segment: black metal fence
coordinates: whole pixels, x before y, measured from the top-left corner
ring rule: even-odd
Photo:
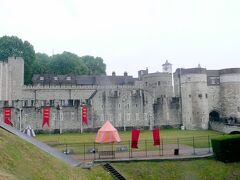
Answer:
[[[211,142],[211,138],[221,135],[216,135],[214,136],[197,136],[193,137],[173,138],[161,138],[159,146],[154,146],[152,140],[139,140],[138,145],[138,149],[131,148],[131,141],[123,141],[119,143],[99,144],[94,142],[84,143],[66,143],[46,142],[51,146],[66,154],[71,155],[78,159],[83,160],[111,159],[120,159],[143,158],[152,158],[162,156],[173,156],[180,155],[184,156],[193,155],[203,155],[211,153],[212,149]]]

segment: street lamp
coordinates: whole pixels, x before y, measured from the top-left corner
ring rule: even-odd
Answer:
[[[60,134],[62,134],[61,123],[61,119],[60,112],[62,109],[62,107],[58,104],[56,108],[58,112],[59,120],[59,128]]]
[[[124,98],[122,99],[123,105],[123,125],[124,131],[126,131],[125,120],[125,103],[126,99]]]

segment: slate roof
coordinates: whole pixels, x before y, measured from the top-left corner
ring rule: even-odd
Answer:
[[[35,74],[32,79],[33,85],[134,85],[134,83],[136,79],[131,76],[104,76],[96,76],[76,75],[61,75],[45,74],[39,75],[41,74]]]

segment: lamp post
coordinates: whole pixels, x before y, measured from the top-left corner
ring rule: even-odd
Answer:
[[[62,107],[58,104],[56,108],[58,112],[59,120],[59,128],[60,134],[62,134],[61,121],[61,117],[60,112],[62,109]]]
[[[19,108],[19,115],[20,129],[21,132],[22,128],[21,130],[22,123],[22,113],[23,109],[21,108]]]
[[[123,125],[124,131],[126,131],[125,120],[125,103],[126,99],[124,98],[122,99],[123,105]]]

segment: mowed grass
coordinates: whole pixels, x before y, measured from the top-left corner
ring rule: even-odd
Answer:
[[[26,179],[37,180],[41,179],[46,180],[55,180],[82,179],[112,179],[107,172],[103,170],[101,166],[96,167],[90,170],[84,170],[78,167],[72,167],[57,159],[49,155],[30,144],[20,139],[16,136],[9,133],[0,128],[0,179]]]
[[[53,134],[41,134],[37,135],[37,139],[38,139],[44,142],[52,141],[63,143],[68,142],[72,143],[76,142],[77,143],[81,143],[94,142],[96,137],[97,132],[93,133],[91,132],[88,132],[84,133],[73,133]],[[221,135],[222,133],[210,130],[188,130],[170,129],[164,129],[160,131],[160,134],[161,138],[166,139],[173,139],[191,137],[207,136],[209,135],[210,137],[213,136]],[[152,132],[149,130],[142,130],[140,134],[140,136],[139,140],[151,140],[152,138]],[[127,141],[131,140],[131,131],[119,131],[119,134],[122,141]]]
[[[195,147],[208,147],[208,135],[210,137],[209,138],[219,136],[223,134],[221,133],[210,130],[189,130],[169,129],[164,129],[160,131],[161,140],[162,139],[163,139],[163,143],[166,144],[176,144],[178,139],[179,139],[179,143],[182,144],[191,146],[193,145],[192,140],[194,136],[195,139]],[[53,143],[60,143],[64,144],[73,143],[92,143],[95,141],[96,135],[98,133],[64,133],[62,134],[41,134],[37,135],[37,139],[49,144]],[[142,130],[140,134],[139,141],[143,141],[146,140],[151,141],[152,139],[152,132],[149,130]],[[131,140],[131,131],[119,131],[119,134],[122,141],[126,141],[126,142]]]
[[[236,163],[231,163],[227,164],[217,161],[213,159],[199,159],[197,160],[193,160],[171,161],[147,162],[140,162],[120,163],[116,163],[112,164],[125,178],[130,180],[141,179],[156,180],[160,179],[165,180],[170,180],[174,179],[183,180],[191,180],[210,179],[214,180],[227,179],[235,180],[240,179],[240,162]]]

